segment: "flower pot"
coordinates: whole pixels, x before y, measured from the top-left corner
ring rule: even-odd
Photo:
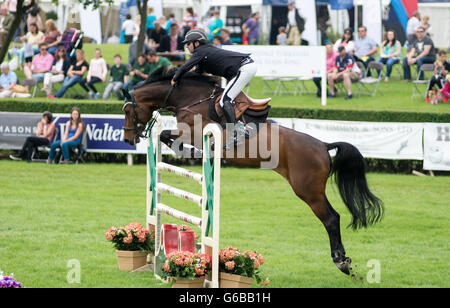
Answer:
[[[251,285],[253,281],[253,277],[246,277],[244,276],[220,272],[219,277],[219,287],[222,288],[250,288]]]
[[[143,266],[146,265],[147,261],[147,254],[143,253],[140,251],[130,251],[116,250],[116,252],[118,259],[119,270],[125,271],[129,271],[134,270]]]
[[[201,276],[199,277],[195,277],[194,280],[186,279],[188,278],[171,278],[175,281],[173,285],[172,284],[172,288],[203,288],[205,277],[206,276]]]

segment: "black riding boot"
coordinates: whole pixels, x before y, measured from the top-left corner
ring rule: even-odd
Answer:
[[[235,112],[233,104],[228,100],[224,100],[223,103],[223,109],[224,113],[227,123],[233,123],[233,125],[236,121]]]

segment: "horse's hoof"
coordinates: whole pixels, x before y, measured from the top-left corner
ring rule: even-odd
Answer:
[[[335,264],[338,268],[340,270],[344,273],[348,275],[350,275],[351,267],[351,259],[348,257],[347,257],[342,260],[338,262],[335,262]]]

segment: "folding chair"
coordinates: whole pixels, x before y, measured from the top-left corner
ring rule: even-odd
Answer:
[[[315,91],[311,90],[306,86],[305,81],[309,81],[313,79],[312,77],[299,77],[298,79],[300,83],[300,94],[313,94],[317,92]]]
[[[80,143],[77,147],[73,147],[71,150],[75,153],[75,156],[74,163],[77,164],[80,162],[85,163],[84,159],[83,158],[84,155],[87,151],[87,141],[86,132],[85,130],[82,134],[82,139]]]
[[[366,94],[372,96],[372,97],[376,95],[378,88],[380,80],[381,81],[383,77],[383,73],[382,72],[384,64],[382,63],[373,61],[369,63],[367,69],[364,74],[363,78],[361,78],[357,84],[358,86],[358,96],[362,94]],[[380,72],[379,76],[377,78],[373,77],[367,77],[368,73],[371,69],[373,70],[380,71]],[[373,73],[370,75],[374,76],[378,75]],[[372,90],[368,87],[373,86]],[[379,92],[381,93],[381,89]]]
[[[37,84],[38,84],[36,80],[32,79],[25,79],[22,83],[23,86],[27,86],[32,87],[34,86],[34,90],[33,91],[32,96],[34,99],[36,92],[37,88]]]
[[[277,77],[263,77],[262,79],[263,81],[263,85],[262,94],[268,93],[272,94],[276,96],[277,95],[279,86]]]
[[[434,64],[422,64],[419,69],[417,75],[417,79],[413,81],[413,93],[411,97],[411,99],[415,97],[416,96],[422,97],[426,97],[427,95],[426,91],[427,91],[431,78],[431,77],[427,79],[421,80],[419,79],[420,75],[420,72],[423,72],[424,79],[425,77],[425,72],[433,72],[434,70]],[[426,89],[424,91],[420,89],[421,85],[426,85]]]
[[[297,78],[285,77],[281,77],[283,78],[279,78],[278,93],[279,95],[288,94],[292,94],[296,96],[300,86],[300,80]],[[295,88],[293,90],[289,89],[291,88]]]

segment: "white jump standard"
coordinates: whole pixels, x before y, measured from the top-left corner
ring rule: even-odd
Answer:
[[[201,251],[211,256],[212,265],[211,281],[206,281],[206,287],[219,288],[218,282],[219,270],[218,266],[219,248],[219,226],[220,204],[220,174],[221,152],[215,150],[211,165],[210,152],[211,138],[214,138],[215,149],[222,149],[222,130],[217,124],[208,124],[203,130],[203,157],[202,161],[203,169],[201,174],[162,162],[160,136],[162,129],[162,117],[156,112],[156,122],[153,128],[156,133],[156,142],[153,142],[153,133],[148,139],[147,166],[147,226],[155,231],[155,250],[154,267],[156,277],[163,266],[163,260],[157,257],[164,253],[161,249],[161,212],[183,221],[201,227]],[[162,183],[162,171],[169,172],[195,181],[202,185],[202,196],[197,195]],[[193,216],[162,203],[162,193],[166,193],[195,203],[201,207],[202,213],[201,218]]]

